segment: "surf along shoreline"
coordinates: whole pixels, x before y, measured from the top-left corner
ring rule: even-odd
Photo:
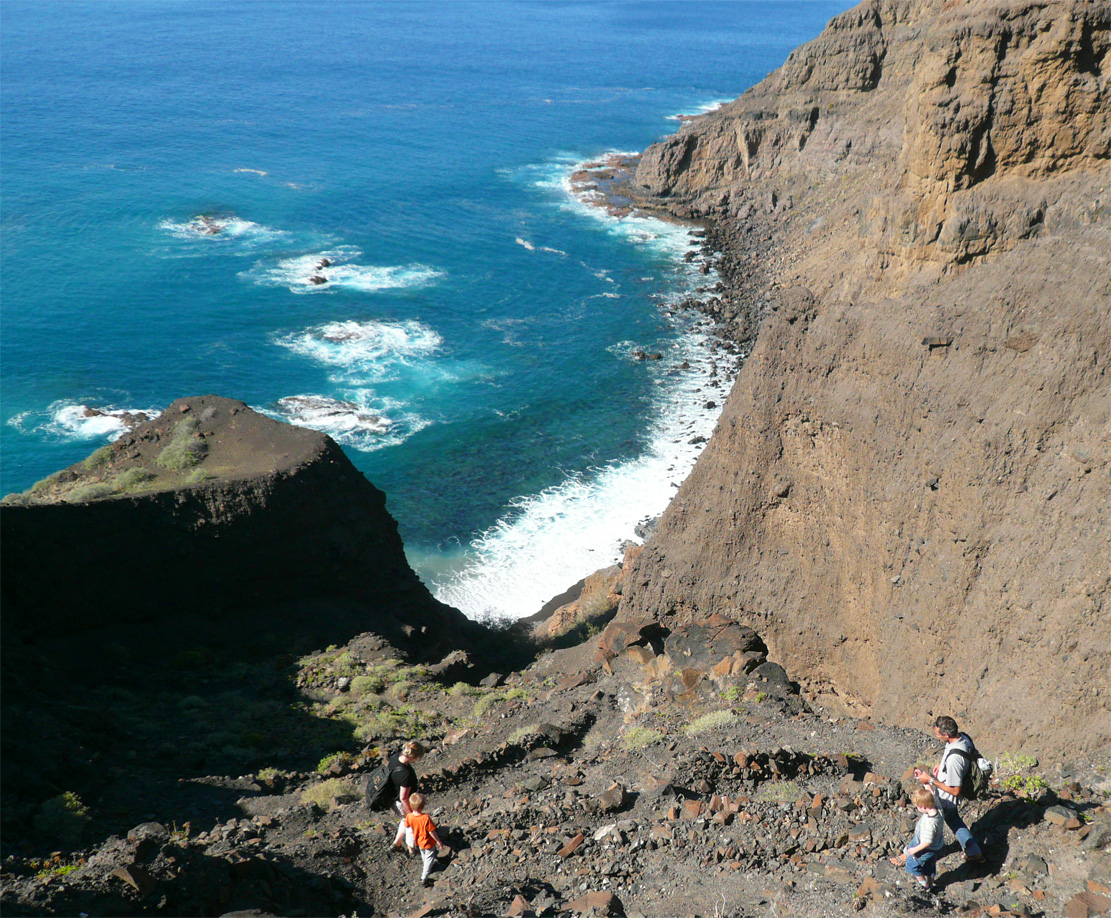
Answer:
[[[710,438],[747,349],[733,317],[733,296],[718,274],[719,252],[706,222],[647,205],[630,185],[639,154],[611,152],[569,165],[558,186],[577,210],[638,242],[664,237],[664,246],[680,280],[669,294],[651,296],[656,309],[680,330],[677,340],[661,351],[623,341],[609,349],[616,357],[653,364],[661,398],[644,414],[645,447],[637,458],[582,469],[542,492],[522,495],[508,504],[496,523],[448,555],[407,547],[408,558],[438,599],[479,620],[530,618],[571,583],[608,566],[621,563],[629,549],[648,537]]]

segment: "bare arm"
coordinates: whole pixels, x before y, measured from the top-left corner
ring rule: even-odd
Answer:
[[[959,797],[961,793],[960,787],[947,785],[942,783],[930,773],[916,768],[915,773],[916,778],[926,787],[934,787],[955,797]]]

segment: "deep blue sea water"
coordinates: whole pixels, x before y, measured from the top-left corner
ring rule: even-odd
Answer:
[[[0,6],[0,458],[1,492],[19,490],[84,456],[122,430],[112,411],[157,411],[182,395],[217,393],[331,434],[387,497],[417,571],[446,600],[473,614],[528,615],[579,577],[614,560],[638,520],[660,513],[701,448],[688,441],[711,432],[725,388],[712,386],[711,367],[729,368],[692,317],[670,315],[666,307],[708,281],[681,258],[691,242],[685,229],[639,219],[615,219],[572,198],[567,180],[575,165],[612,151],[638,151],[679,127],[675,117],[733,98],[778,66],[792,48],[816,35],[850,0],[799,2],[348,2],[149,0],[106,2],[5,0]],[[664,353],[662,361],[633,360],[637,348]],[[325,257],[325,285],[308,280]]]

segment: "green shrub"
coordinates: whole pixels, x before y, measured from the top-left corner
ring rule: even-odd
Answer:
[[[208,451],[208,443],[202,438],[194,436],[199,428],[199,421],[190,417],[178,423],[173,432],[170,443],[161,451],[155,461],[158,466],[172,470],[183,471],[196,465],[204,458]]]
[[[105,445],[96,450],[84,460],[83,467],[87,470],[94,470],[103,467],[109,463],[111,456],[111,445]]]
[[[353,718],[345,715],[344,719],[349,720],[357,725],[354,732],[354,737],[358,742],[365,743],[376,737],[404,736],[415,738],[423,737],[428,730],[430,722],[423,712],[411,705],[403,705],[397,708],[388,708],[368,714],[363,714]]]
[[[110,496],[116,493],[114,486],[106,482],[91,482],[78,485],[62,495],[66,501],[74,503],[88,502]]]
[[[75,844],[90,821],[89,811],[76,793],[66,792],[44,802],[34,820],[36,830],[52,839],[68,844]]]
[[[134,489],[155,478],[157,476],[152,472],[142,467],[134,467],[125,471],[114,479],[112,483],[118,491],[125,492]]]
[[[202,468],[195,468],[187,474],[183,480],[184,484],[190,485],[197,484],[213,479],[215,476]]]
[[[104,482],[94,482],[76,487],[65,496],[67,501],[75,503],[87,502],[109,496],[115,493],[114,486]]]
[[[354,756],[350,753],[346,752],[336,752],[321,759],[316,768],[317,773],[323,775],[327,773],[331,766],[338,763],[342,765],[350,764],[354,760]]]
[[[37,869],[35,875],[36,879],[42,880],[50,878],[63,877],[79,869],[79,865],[73,864],[57,863],[53,861],[42,862],[42,866]]]
[[[736,721],[737,715],[731,710],[720,710],[705,714],[683,727],[684,732],[689,735],[698,734],[726,726]]]
[[[627,748],[631,750],[641,749],[653,744],[660,742],[666,737],[662,732],[643,727],[634,727],[626,732],[624,738],[624,742]]]
[[[485,695],[478,700],[474,706],[472,715],[476,718],[482,718],[496,705],[506,700],[506,694],[495,691]]]
[[[379,674],[376,673],[372,675],[366,675],[355,677],[350,684],[350,691],[354,694],[360,696],[371,694],[379,694],[386,688],[386,680]]]
[[[58,471],[33,484],[30,490],[31,495],[36,496],[40,496],[58,483],[62,473]]]
[[[463,682],[456,682],[448,691],[449,695],[454,698],[458,698],[468,696],[473,696],[482,694],[482,689]]]
[[[1006,752],[999,756],[995,763],[995,772],[997,776],[1008,776],[1028,772],[1037,767],[1039,763],[1035,757],[1023,754]]]
[[[301,802],[307,804],[314,804],[322,808],[326,808],[334,801],[338,803],[357,799],[362,795],[360,790],[356,789],[351,783],[339,778],[331,778],[308,788],[301,794]]]
[[[1040,775],[1012,775],[999,780],[1000,788],[1030,797],[1034,797],[1051,788],[1048,782]]]
[[[757,791],[755,799],[760,802],[769,803],[791,803],[796,801],[800,798],[801,792],[797,782],[788,780],[765,783]]]
[[[508,742],[514,744],[519,744],[528,737],[539,734],[538,725],[535,724],[522,727],[513,732],[508,738]]]

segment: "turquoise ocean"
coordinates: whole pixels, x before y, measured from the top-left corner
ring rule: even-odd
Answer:
[[[435,2],[331,2],[203,0],[3,0],[0,20],[0,491],[21,490],[122,433],[124,412],[157,413],[177,397],[211,393],[237,398],[268,415],[328,432],[387,497],[415,568],[439,597],[473,615],[527,615],[585,574],[616,560],[639,520],[660,514],[711,432],[733,368],[697,317],[667,308],[714,280],[683,259],[692,242],[687,229],[651,220],[613,217],[571,195],[569,176],[579,165],[614,152],[636,152],[679,128],[678,116],[708,110],[754,85],[851,2],[794,2]],[[659,362],[633,359],[637,349],[664,354]]]

